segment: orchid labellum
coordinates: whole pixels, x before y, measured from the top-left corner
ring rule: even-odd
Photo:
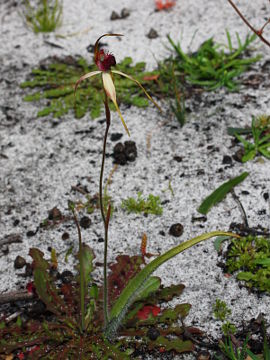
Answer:
[[[140,83],[140,82],[135,79],[129,75],[117,70],[111,70],[112,66],[116,65],[116,61],[114,56],[110,53],[103,50],[103,49],[99,50],[99,42],[103,37],[108,36],[124,36],[120,34],[103,34],[96,42],[94,48],[94,60],[99,70],[90,72],[80,77],[80,79],[76,82],[75,87],[75,94],[79,84],[84,80],[91,77],[96,75],[101,74],[104,88],[106,96],[113,102],[122,122],[125,129],[130,137],[130,134],[119,108],[116,97],[116,92],[115,87],[113,82],[112,73],[120,75],[129,79],[137,84],[144,92],[150,101],[160,110],[160,108]]]

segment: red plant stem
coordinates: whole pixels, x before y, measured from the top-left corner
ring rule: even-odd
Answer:
[[[232,0],[228,0],[228,1],[230,4],[232,6],[239,16],[244,22],[264,43],[270,47],[270,42],[266,40],[262,34],[262,31],[259,30],[259,31],[255,29],[243,15],[237,7]]]
[[[108,294],[107,271],[107,265],[108,243],[108,229],[109,221],[107,218],[107,213],[105,217],[103,202],[103,194],[102,190],[105,159],[107,139],[109,129],[110,125],[110,110],[108,104],[108,98],[105,92],[105,101],[104,101],[106,117],[106,127],[104,137],[103,146],[102,161],[100,175],[99,187],[99,191],[100,209],[103,221],[104,227],[105,236],[104,243],[104,253],[103,276],[103,280],[104,284],[103,289],[103,295],[104,317],[104,323],[105,329],[109,321],[108,300]],[[110,207],[108,208],[109,212],[110,212]]]

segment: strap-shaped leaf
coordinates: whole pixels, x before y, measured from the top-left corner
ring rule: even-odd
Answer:
[[[219,202],[224,199],[224,198],[233,188],[244,180],[249,174],[245,172],[240,175],[226,182],[219,187],[204,200],[198,209],[198,210],[201,214],[206,215],[212,206],[216,205]]]
[[[129,308],[132,304],[137,298],[143,288],[147,280],[156,269],[164,263],[183,251],[195,245],[200,242],[211,238],[217,236],[228,236],[237,237],[234,234],[220,231],[215,231],[213,232],[204,234],[189,240],[171,249],[162,255],[156,258],[151,262],[144,268],[133,278],[129,282],[113,306],[111,310],[109,319],[109,323],[105,331],[105,335],[109,338],[113,338],[116,333],[118,328],[122,322]]]

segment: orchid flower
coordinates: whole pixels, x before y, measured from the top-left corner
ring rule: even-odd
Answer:
[[[94,48],[94,60],[99,70],[90,72],[80,77],[80,79],[76,82],[75,87],[75,94],[79,84],[84,80],[91,77],[101,74],[104,88],[106,96],[113,102],[121,120],[124,127],[128,135],[130,136],[130,134],[126,124],[120,111],[116,98],[116,92],[115,87],[113,82],[112,73],[120,75],[129,79],[136,83],[144,92],[150,101],[161,111],[160,107],[157,104],[152,98],[141,84],[135,79],[131,76],[117,70],[111,70],[112,66],[116,65],[116,61],[114,56],[110,53],[103,50],[99,50],[98,44],[101,39],[106,36],[124,36],[120,34],[103,34],[96,42]]]

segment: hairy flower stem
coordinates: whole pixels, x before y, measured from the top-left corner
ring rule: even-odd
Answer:
[[[102,161],[100,174],[99,189],[99,199],[101,215],[103,220],[105,237],[104,242],[104,253],[103,276],[103,284],[104,282],[103,291],[103,295],[104,317],[104,327],[106,328],[109,320],[108,301],[108,294],[107,271],[107,264],[108,242],[108,234],[109,216],[106,216],[109,214],[110,216],[110,205],[108,208],[108,213],[105,217],[103,201],[103,193],[102,189],[105,160],[107,138],[110,125],[110,110],[108,104],[108,98],[105,92],[105,101],[104,101],[106,117],[106,127],[104,137],[103,146]]]

